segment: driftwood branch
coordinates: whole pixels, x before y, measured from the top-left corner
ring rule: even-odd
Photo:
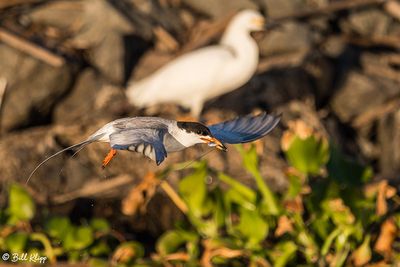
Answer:
[[[0,77],[0,129],[1,129],[2,121],[2,105],[4,101],[5,96],[7,87],[7,81],[4,77]],[[0,130],[0,135],[1,133],[1,131]]]
[[[94,197],[100,195],[102,195],[115,189],[126,185],[131,183],[135,180],[131,176],[127,175],[120,175],[115,178],[109,179],[102,181],[98,181],[97,179],[87,183],[81,188],[75,191],[55,196],[51,198],[51,202],[55,204],[60,204],[68,202],[74,200],[78,198],[89,197]]]
[[[281,21],[293,19],[307,19],[305,18],[330,14],[344,10],[362,7],[364,6],[384,4],[389,1],[385,0],[347,0],[345,1],[334,1],[328,5],[324,6],[311,10],[299,11],[295,13],[279,17],[271,18],[272,21]]]
[[[52,66],[57,67],[64,65],[65,61],[63,57],[59,56],[44,48],[39,46],[28,40],[14,34],[10,32],[3,28],[0,28],[0,41],[14,48],[40,60]]]
[[[4,0],[0,1],[0,9],[7,8],[18,5],[27,4],[33,4],[41,2],[43,2],[43,0]]]

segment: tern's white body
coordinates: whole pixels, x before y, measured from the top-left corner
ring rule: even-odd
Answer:
[[[197,122],[187,122],[177,121],[154,117],[136,117],[119,119],[106,124],[82,142],[63,149],[55,153],[39,163],[29,176],[26,182],[28,182],[37,169],[49,160],[68,150],[77,149],[76,153],[89,144],[96,142],[105,142],[110,143],[111,150],[104,160],[102,166],[105,167],[115,155],[117,150],[126,150],[140,153],[149,158],[155,161],[157,165],[161,164],[167,156],[168,153],[179,151],[197,144],[207,144],[221,150],[226,151],[227,149],[223,143],[236,144],[250,142],[258,139],[269,133],[279,123],[280,117],[269,115],[264,112],[256,116],[249,115],[231,120],[207,126]]]
[[[182,131],[178,126],[176,120],[170,120],[161,118],[149,117],[138,117],[134,118],[128,118],[118,119],[107,124],[102,127],[89,137],[88,139],[94,139],[100,142],[111,142],[110,136],[115,133],[120,131],[126,128],[137,129],[142,129],[147,127],[148,130],[155,129],[163,129],[170,134],[168,135],[164,135],[165,140],[163,140],[165,145],[168,152],[178,151],[183,149],[203,142],[198,135],[192,132]],[[142,147],[138,146],[138,152],[142,152],[146,147]]]
[[[190,109],[193,116],[199,116],[201,112],[204,102],[210,99],[224,94],[236,89],[244,84],[252,77],[256,70],[258,62],[259,52],[257,44],[250,35],[251,31],[261,30],[264,25],[263,17],[257,11],[246,10],[238,13],[232,20],[228,26],[219,44],[203,48],[186,54],[179,57],[167,64],[151,75],[139,81],[133,81],[128,88],[126,92],[129,102],[138,107],[147,107],[162,103],[176,103]]]

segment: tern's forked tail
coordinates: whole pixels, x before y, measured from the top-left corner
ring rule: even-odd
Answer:
[[[26,181],[26,183],[27,185],[29,181],[36,171],[45,163],[51,159],[66,151],[74,149],[78,148],[77,149],[79,150],[84,147],[92,143],[97,141],[97,139],[93,139],[91,138],[89,139],[74,145],[68,147],[61,150],[50,156],[38,164],[35,168],[30,174]]]

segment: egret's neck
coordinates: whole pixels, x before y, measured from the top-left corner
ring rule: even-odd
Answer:
[[[225,75],[221,73],[221,77],[225,77],[227,78],[220,83],[221,90],[220,90],[214,94],[210,94],[209,97],[211,98],[221,94],[226,93],[238,88],[247,82],[254,74],[257,68],[259,57],[259,52],[257,44],[247,30],[231,27],[226,30],[221,40],[220,44],[230,48],[232,55],[232,59],[226,62],[224,69]]]
[[[233,27],[228,27],[221,39],[220,44],[227,46],[232,49],[235,57],[241,59],[248,59],[254,61],[255,59],[258,64],[258,59],[259,53],[257,44],[251,36],[249,32],[245,29]]]

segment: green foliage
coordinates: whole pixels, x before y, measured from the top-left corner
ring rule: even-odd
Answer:
[[[281,267],[285,266],[294,259],[296,254],[295,254],[298,248],[298,247],[295,242],[291,241],[282,241],[275,245],[272,251],[268,253],[275,267]]]
[[[319,174],[321,169],[327,162],[329,158],[329,146],[327,141],[322,138],[318,138],[314,135],[310,135],[310,136],[304,139],[297,136],[294,137],[285,153],[286,156],[291,165],[303,173],[309,175],[315,175]]]
[[[373,174],[371,167],[366,167],[348,158],[341,153],[338,148],[332,145],[331,152],[331,156],[327,166],[330,175],[332,179],[342,184],[342,185],[359,186],[367,182],[372,178]]]
[[[43,225],[37,227],[38,231],[30,230],[29,224],[35,215],[35,205],[27,192],[21,186],[13,185],[9,189],[8,207],[0,212],[0,221],[3,229],[0,233],[0,250],[10,252],[36,252],[47,257],[51,263],[65,259],[71,262],[85,261],[91,266],[109,266],[111,261],[116,266],[164,266],[168,264],[186,266],[274,266],[359,266],[383,260],[390,265],[400,259],[400,255],[394,248],[400,245],[387,236],[382,237],[387,217],[391,215],[394,227],[400,228],[400,213],[396,211],[384,214],[378,212],[378,205],[395,206],[389,196],[383,199],[379,188],[368,193],[366,187],[372,176],[372,170],[348,158],[321,136],[313,134],[301,137],[291,134],[283,150],[291,168],[287,171],[288,189],[278,194],[270,189],[260,171],[258,158],[254,145],[248,148],[237,146],[243,160],[243,167],[254,180],[254,187],[245,185],[227,174],[211,169],[205,160],[193,164],[191,172],[180,181],[177,194],[188,208],[185,221],[178,223],[175,228],[165,232],[158,238],[151,257],[141,244],[133,240],[121,242],[116,239],[108,222],[100,218],[94,218],[76,226],[66,217],[46,217]],[[381,237],[390,244],[383,251],[373,247]],[[217,183],[207,184],[208,176],[217,178]],[[168,171],[161,174],[166,176]]]
[[[266,214],[270,214],[275,215],[279,213],[279,208],[275,196],[270,189],[265,183],[259,171],[258,164],[258,157],[256,151],[255,146],[251,146],[249,150],[244,150],[242,146],[236,146],[243,158],[243,164],[246,170],[253,175],[254,178],[259,190],[259,192],[262,196],[262,200],[261,205],[263,210]]]
[[[94,239],[93,234],[93,229],[88,226],[79,226],[75,227],[71,227],[65,236],[63,240],[63,246],[66,251],[81,250],[86,248],[91,244],[92,244]]]
[[[66,235],[73,226],[72,226],[70,221],[69,218],[63,217],[54,217],[49,219],[48,219],[45,224],[45,230],[48,234],[51,237],[58,240],[64,240],[64,239]]]
[[[238,224],[234,226],[234,230],[236,230],[238,236],[244,239],[246,248],[254,248],[258,249],[260,242],[264,240],[268,233],[268,225],[267,221],[263,219],[260,213],[256,210],[251,210],[244,208],[239,208],[239,216],[240,220]]]
[[[9,191],[9,195],[7,213],[9,215],[8,222],[10,224],[14,224],[19,221],[27,221],[33,218],[35,214],[35,205],[32,199],[28,193],[20,186],[16,184],[12,184]]]
[[[5,242],[5,244],[10,250],[11,251],[15,252],[20,253],[24,252],[28,239],[28,234],[23,232],[14,232],[6,237]]]
[[[196,244],[198,241],[198,236],[196,233],[182,230],[170,230],[172,231],[165,232],[158,240],[156,245],[156,249],[159,254],[163,256],[165,256],[176,251],[182,246],[186,245],[189,248]]]

